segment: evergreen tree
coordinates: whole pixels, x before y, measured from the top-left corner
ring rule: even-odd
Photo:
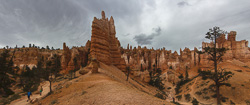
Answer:
[[[52,64],[52,73],[54,74],[55,78],[57,77],[59,72],[60,72],[61,68],[61,63],[60,56],[56,54],[53,55]]]
[[[188,72],[188,66],[186,66],[185,79],[186,80],[188,80],[189,75]]]
[[[77,57],[74,57],[73,62],[74,60],[74,79],[75,77],[75,72],[76,72],[78,68],[77,69],[78,64],[77,61]]]
[[[225,69],[219,69],[219,71],[216,64],[222,60],[222,57],[226,51],[226,48],[222,47],[223,48],[219,48],[216,46],[217,40],[221,35],[225,34],[225,32],[219,29],[221,28],[217,27],[214,27],[211,29],[209,29],[209,33],[208,31],[205,38],[209,39],[210,40],[214,41],[213,43],[213,47],[207,47],[203,48],[205,53],[209,54],[210,56],[209,60],[213,61],[214,65],[214,71],[209,70],[207,71],[201,71],[201,75],[207,77],[211,79],[215,82],[216,88],[217,101],[217,105],[221,105],[220,98],[220,89],[219,91],[220,86],[224,85],[228,85],[225,81],[232,77],[233,73],[231,72],[225,71]]]
[[[5,50],[1,53],[0,58],[0,94],[2,89],[3,90],[5,95],[8,95],[6,96],[13,94],[12,90],[10,88],[11,84],[15,82],[11,79],[11,75],[13,75],[13,63],[12,59],[10,60],[8,60],[9,54],[9,50]]]
[[[156,87],[160,90],[161,90],[165,89],[164,84],[162,82],[162,78],[160,76],[162,72],[163,71],[159,68],[156,68],[155,64],[154,66],[153,64],[154,69],[153,67],[153,71],[150,71],[150,80],[149,84]]]
[[[51,89],[52,83],[52,79],[53,81],[52,74],[52,61],[47,61],[46,64],[45,70],[40,71],[42,72],[41,75],[42,73],[41,78],[42,78],[46,80],[47,81],[49,81],[50,85],[50,93],[52,93],[52,87]]]
[[[47,44],[46,49],[49,50],[50,50],[49,46]]]
[[[23,70],[20,76],[21,82],[21,86],[23,87],[23,91],[28,92],[26,91],[32,90],[30,91],[35,91],[37,88],[40,82],[40,78],[37,77],[37,76],[39,74],[37,73],[36,72],[37,75],[34,74],[36,73],[34,72],[38,71],[34,69],[36,68],[33,68],[32,71],[29,67],[29,66],[26,65],[24,68],[25,68],[24,71]]]

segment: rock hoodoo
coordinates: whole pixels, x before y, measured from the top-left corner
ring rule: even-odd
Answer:
[[[120,43],[118,39],[116,38],[115,34],[116,34],[114,22],[112,15],[109,21],[108,18],[105,17],[105,14],[103,10],[102,12],[102,17],[101,19],[97,19],[95,16],[92,24],[92,34],[91,39],[90,54],[91,58],[95,58],[96,59],[100,62],[102,62],[108,65],[112,65],[111,64],[122,70],[125,70],[125,63],[124,59],[121,58],[120,47]]]
[[[250,60],[250,50],[248,46],[248,41],[244,40],[238,41],[236,41],[236,31],[231,31],[228,35],[226,40],[225,35],[221,35],[217,40],[217,45],[219,48],[223,47],[228,49],[224,55],[223,58],[224,61],[229,60],[237,59],[238,60],[242,62],[246,62]],[[209,63],[209,59],[208,61],[207,59],[209,55],[207,54],[202,54],[201,57],[201,64],[206,65]],[[202,48],[210,46],[211,48],[213,45],[213,43],[209,43],[203,42],[202,44]]]

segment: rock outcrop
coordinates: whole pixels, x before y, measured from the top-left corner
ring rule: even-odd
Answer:
[[[242,62],[246,62],[250,60],[250,51],[248,45],[248,41],[244,40],[238,41],[236,41],[236,31],[231,31],[228,35],[226,40],[225,35],[221,35],[217,40],[217,42],[216,44],[218,48],[222,48],[223,47],[228,49],[222,58],[223,58],[223,61],[236,59]],[[207,58],[210,56],[207,54],[202,54],[201,57],[201,64],[204,65],[210,64],[210,62]],[[213,47],[213,43],[211,41],[210,43],[202,42],[202,48],[207,47]]]
[[[122,70],[125,70],[125,63],[124,59],[121,58],[120,48],[120,44],[119,40],[115,37],[116,32],[115,29],[113,17],[111,16],[110,20],[107,20],[109,19],[105,17],[105,14],[103,10],[102,12],[102,17],[101,19],[97,19],[95,16],[92,24],[92,32],[91,39],[90,54],[91,58],[95,58],[96,59],[100,62],[102,62],[108,65],[112,65],[111,64]]]
[[[85,47],[72,47],[72,49],[69,49],[66,45],[66,43],[63,43],[63,51],[61,59],[62,72],[64,73],[68,73],[70,70],[79,69],[81,68],[79,67],[82,67],[86,66],[88,61],[87,62],[88,58],[87,60],[88,54],[88,50],[87,52]]]
[[[175,51],[174,53],[170,50],[165,50],[165,48],[155,50],[154,48],[150,49],[145,48],[147,47],[142,48],[141,46],[135,47],[134,48],[128,44],[127,49],[122,49],[121,51],[122,53],[122,57],[125,59],[126,65],[132,69],[131,73],[139,76],[140,75],[144,73],[142,72],[146,70],[148,71],[153,70],[155,64],[155,67],[160,68],[164,71],[167,71],[171,69],[174,70],[179,73],[185,73],[185,70],[193,67],[198,66],[202,69],[206,69],[212,67],[213,65],[212,61],[208,60],[209,55],[205,53],[199,53],[198,49],[194,47],[194,50],[190,50],[189,48],[185,48],[184,50],[180,49],[180,54],[179,54]],[[243,62],[248,62],[250,59],[250,51],[248,45],[248,41],[244,40],[240,41],[236,41],[236,33],[235,31],[231,31],[228,35],[227,39],[226,40],[226,35],[221,35],[217,40],[217,47],[222,48],[220,47],[224,47],[228,49],[224,55],[223,57],[223,61],[231,60],[235,59],[240,61]],[[202,42],[202,48],[208,47],[213,47],[213,43],[212,42],[206,43],[207,42]],[[135,73],[141,70],[141,74]]]

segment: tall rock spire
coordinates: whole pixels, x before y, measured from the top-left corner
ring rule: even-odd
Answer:
[[[101,14],[102,14],[102,19],[103,19],[107,18],[105,16],[105,12],[103,10]]]
[[[90,55],[92,58],[96,58],[99,61],[104,63],[108,65],[112,65],[111,64],[122,70],[125,70],[125,60],[121,58],[120,46],[120,42],[119,41],[115,36],[116,33],[115,28],[113,17],[111,16],[110,20],[106,19],[105,18],[105,13],[106,12],[102,11],[102,19],[96,19],[95,17],[92,23],[92,31],[91,42]]]

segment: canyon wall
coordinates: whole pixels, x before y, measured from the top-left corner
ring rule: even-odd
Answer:
[[[185,48],[184,50],[180,49],[180,53],[179,55],[176,51],[172,52],[171,50],[159,49],[154,50],[154,48],[150,49],[145,48],[147,47],[141,48],[141,46],[135,47],[132,50],[132,46],[127,45],[127,49],[122,49],[122,56],[125,60],[126,64],[126,66],[128,66],[133,70],[139,70],[144,69],[151,70],[153,69],[153,65],[156,65],[164,71],[164,70],[168,70],[171,68],[181,73],[183,73],[186,69],[187,68],[191,68],[197,66],[198,66],[203,69],[211,67],[213,65],[212,61],[208,60],[209,56],[211,56],[206,53],[199,53],[198,49],[194,47],[194,50],[190,50],[189,48]],[[248,45],[248,41],[244,40],[238,41],[236,41],[236,33],[235,31],[231,31],[228,35],[227,39],[226,40],[226,35],[221,35],[217,40],[216,46],[220,48],[224,47],[228,49],[224,55],[223,57],[223,61],[231,60],[235,59],[240,61],[242,62],[246,62],[250,61],[250,51]],[[213,43],[212,42],[206,43],[208,42],[202,42],[202,48],[209,47],[213,47]],[[205,50],[200,51],[201,52]]]

